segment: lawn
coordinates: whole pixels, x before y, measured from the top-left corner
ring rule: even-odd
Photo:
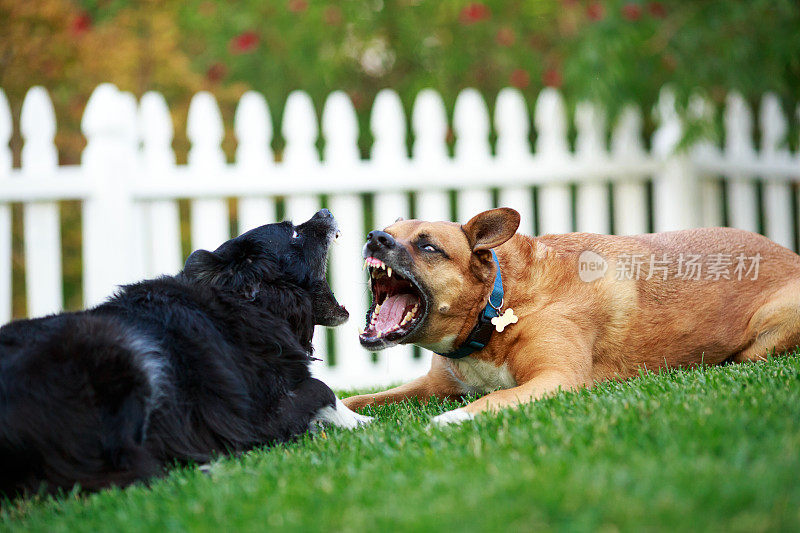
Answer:
[[[330,430],[298,442],[217,462],[209,477],[191,468],[179,469],[151,486],[108,491],[87,497],[68,495],[59,500],[6,503],[0,517],[1,529],[34,531],[169,530],[216,531],[220,530],[375,531],[416,531],[677,530],[714,530],[749,531],[800,529],[800,354],[760,363],[646,374],[626,382],[602,384],[590,391],[568,393],[457,427],[431,428],[428,418],[457,404],[412,402],[375,409],[376,424],[359,431]]]

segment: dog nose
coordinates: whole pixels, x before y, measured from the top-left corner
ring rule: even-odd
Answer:
[[[326,208],[323,208],[318,211],[314,216],[316,218],[330,218],[333,216],[331,212]]]
[[[374,252],[382,248],[389,249],[395,247],[395,240],[391,235],[383,231],[372,231],[367,236],[367,247],[370,251]]]

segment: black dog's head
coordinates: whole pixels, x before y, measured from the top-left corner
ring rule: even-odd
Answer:
[[[255,300],[266,285],[278,282],[294,284],[310,293],[315,324],[334,327],[348,320],[349,315],[345,308],[338,304],[325,279],[328,249],[333,240],[338,236],[338,226],[332,214],[326,209],[321,209],[311,219],[296,227],[289,221],[261,226],[226,242],[214,251],[198,250],[192,253],[186,261],[183,275],[194,281],[230,290],[247,300]]]

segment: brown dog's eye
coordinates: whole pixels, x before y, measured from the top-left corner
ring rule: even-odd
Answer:
[[[427,252],[439,252],[439,249],[434,246],[430,244],[426,244],[421,247],[421,249]]]

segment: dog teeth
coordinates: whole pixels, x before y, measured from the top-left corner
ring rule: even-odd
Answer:
[[[392,277],[392,270],[389,266],[387,269],[387,271],[388,277]]]

